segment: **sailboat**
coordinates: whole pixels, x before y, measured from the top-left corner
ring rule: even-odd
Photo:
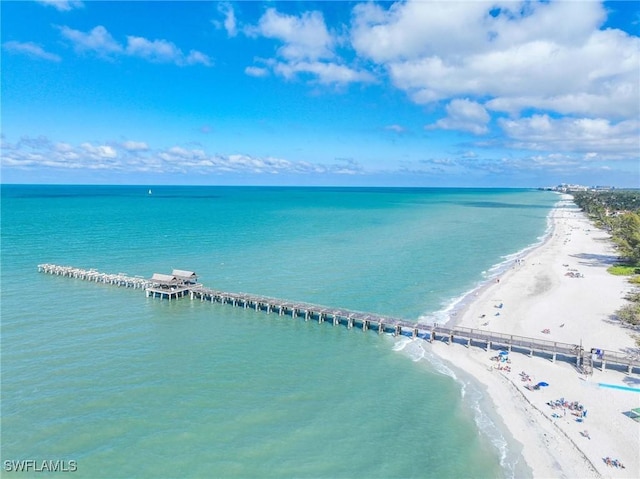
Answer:
[[[148,195],[152,195],[152,191],[150,188],[148,191]]]

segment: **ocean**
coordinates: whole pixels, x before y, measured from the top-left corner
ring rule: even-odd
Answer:
[[[519,448],[486,403],[486,393],[461,371],[455,371],[429,354],[428,343],[283,316],[206,302],[147,298],[144,292],[37,273],[37,264],[51,263],[147,277],[177,269],[195,271],[204,285],[221,290],[250,293],[383,314],[415,321],[445,322],[452,306],[470,291],[499,274],[517,254],[538,243],[548,230],[548,214],[559,198],[551,192],[522,189],[85,186],[2,185],[1,191],[1,280],[2,466],[5,473],[20,461],[33,461],[37,469],[45,461],[73,461],[75,477],[99,478],[162,477],[269,478],[483,478],[531,476],[520,458]],[[33,469],[22,477],[40,477]]]

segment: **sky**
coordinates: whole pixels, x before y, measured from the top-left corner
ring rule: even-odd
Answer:
[[[640,188],[640,3],[633,1],[425,1],[378,2],[250,1],[2,1],[0,9],[2,183],[361,186],[536,187],[565,183]]]

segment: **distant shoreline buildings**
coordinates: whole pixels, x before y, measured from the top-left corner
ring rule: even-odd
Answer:
[[[547,187],[542,187],[538,188],[539,190],[560,192],[564,193],[568,193],[582,191],[611,191],[617,188],[610,186],[603,186],[599,185],[595,186],[587,186],[575,184],[567,184],[563,183],[557,186]]]

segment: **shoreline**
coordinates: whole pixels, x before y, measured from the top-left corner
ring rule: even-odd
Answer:
[[[440,324],[447,327],[454,327],[459,325],[461,317],[466,313],[478,296],[493,284],[497,278],[509,272],[517,263],[536,250],[544,246],[550,239],[553,234],[555,226],[549,214],[547,220],[548,222],[547,227],[543,235],[539,236],[537,242],[529,245],[516,252],[503,257],[503,261],[489,268],[484,279],[479,281],[476,285],[459,296],[450,301],[445,307],[431,314],[421,314],[417,321],[418,324]],[[433,320],[439,317],[444,317],[448,318],[443,324]],[[552,209],[553,212],[563,200],[559,200]]]
[[[637,452],[640,446],[640,425],[623,414],[640,404],[639,377],[612,370],[595,370],[591,376],[582,376],[574,365],[521,354],[510,354],[509,370],[496,368],[500,363],[491,360],[499,352],[435,342],[422,347],[479,384],[504,428],[520,446],[522,456],[533,477],[640,477],[640,462]],[[563,195],[550,213],[550,227],[540,242],[514,255],[512,261],[505,261],[504,268],[455,302],[448,310],[451,324],[564,342],[579,342],[611,350],[637,349],[628,331],[611,318],[613,314],[624,302],[624,294],[632,288],[625,278],[611,275],[605,269],[617,258],[610,239],[604,231],[596,229],[572,201],[572,196]],[[560,399],[581,404],[589,412],[586,418],[577,417],[572,410],[561,406],[554,409],[546,403]],[[521,371],[534,380],[550,384],[535,391],[525,388],[528,382],[522,381]],[[619,460],[626,468],[610,466],[604,461],[608,457]],[[610,384],[614,387],[599,387],[598,383]]]

